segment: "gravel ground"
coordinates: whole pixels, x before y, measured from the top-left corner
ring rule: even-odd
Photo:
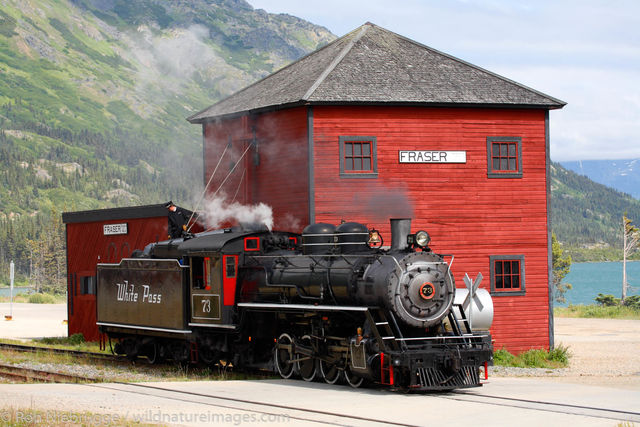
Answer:
[[[640,390],[640,320],[561,318],[555,317],[555,344],[568,347],[571,356],[569,368],[553,370],[541,369],[492,367],[489,372],[491,376],[509,376],[536,377],[554,381],[595,385]]]

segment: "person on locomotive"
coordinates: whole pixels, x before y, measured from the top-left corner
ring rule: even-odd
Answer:
[[[168,216],[169,224],[169,238],[172,239],[183,237],[183,236],[187,229],[187,223],[189,219],[189,216],[185,210],[174,205],[172,201],[168,201],[164,206],[169,210]]]

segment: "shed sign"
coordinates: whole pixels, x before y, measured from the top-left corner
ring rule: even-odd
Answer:
[[[128,232],[128,224],[126,223],[123,223],[119,224],[107,224],[103,225],[103,234],[106,235],[120,235],[127,234]]]
[[[436,150],[432,151],[428,150],[416,150],[410,151],[399,151],[399,163],[466,163],[466,151],[440,151]]]

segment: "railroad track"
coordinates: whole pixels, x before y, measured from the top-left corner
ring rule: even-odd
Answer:
[[[100,382],[103,380],[94,378],[48,371],[34,369],[5,364],[0,364],[0,377],[16,380],[23,382],[43,382],[66,383],[93,383]]]
[[[537,410],[538,411],[559,413],[563,414],[580,415],[597,418],[613,419],[623,421],[640,422],[640,411],[631,411],[608,408],[548,401],[489,395],[485,395],[462,390],[456,390],[442,396],[443,398],[460,401],[482,403],[491,405],[506,406],[517,408]]]
[[[114,361],[123,360],[114,355],[83,351],[79,350],[65,349],[46,347],[27,345],[20,344],[0,343],[0,350],[7,350],[19,352],[28,352],[33,353],[42,352],[46,352],[54,354],[64,354],[96,360],[103,360]]]

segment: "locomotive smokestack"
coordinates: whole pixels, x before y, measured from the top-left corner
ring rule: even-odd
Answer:
[[[390,218],[391,230],[391,236],[392,240],[391,245],[391,250],[402,250],[407,248],[407,237],[410,233],[411,229],[411,218]]]

